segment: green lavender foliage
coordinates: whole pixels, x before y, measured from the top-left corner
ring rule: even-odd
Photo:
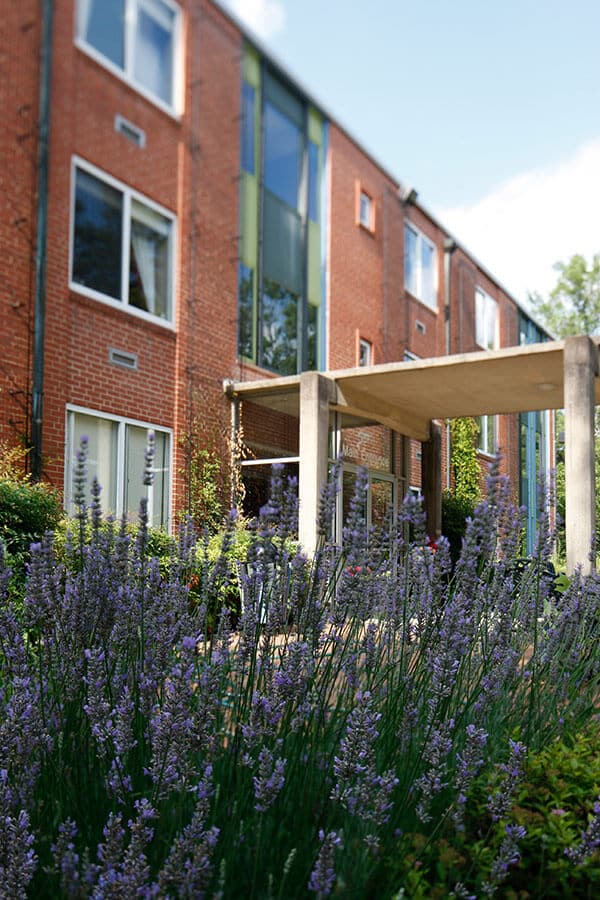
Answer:
[[[520,805],[537,756],[572,741],[595,716],[599,684],[600,581],[576,576],[558,598],[544,573],[548,535],[541,540],[539,555],[524,572],[516,567],[521,527],[506,481],[494,474],[466,532],[460,559],[452,568],[447,541],[441,540],[435,553],[426,544],[421,507],[410,500],[398,518],[373,534],[360,518],[366,481],[361,473],[344,531],[345,551],[325,542],[311,561],[294,544],[295,491],[274,472],[272,498],[251,530],[242,585],[245,599],[234,630],[228,602],[235,521],[232,517],[217,558],[187,523],[161,560],[152,554],[144,501],[136,534],[101,515],[100,488],[94,484],[89,509],[85,504],[85,450],[81,449],[75,481],[77,510],[73,531],[57,555],[51,533],[33,549],[24,606],[16,608],[7,589],[8,572],[0,575],[0,810],[5,825],[0,842],[0,876],[24,897],[380,897],[502,894],[519,871],[519,857],[531,858]],[[574,847],[589,823],[596,785],[585,802],[567,805],[570,825],[563,837]],[[325,492],[322,523],[329,521],[334,491]]]

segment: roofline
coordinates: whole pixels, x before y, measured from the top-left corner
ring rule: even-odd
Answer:
[[[352,132],[319,100],[271,49],[233,12],[223,5],[223,0],[210,0],[224,16],[232,22],[246,40],[280,72],[284,78],[329,120],[335,124],[352,142],[392,183],[399,193],[409,186],[398,179],[363,142],[357,139]],[[504,284],[452,233],[446,227],[418,198],[412,204],[450,239],[456,244],[457,248],[470,258],[477,268],[490,280],[546,335],[552,339],[557,339],[536,317],[525,304],[506,288]]]

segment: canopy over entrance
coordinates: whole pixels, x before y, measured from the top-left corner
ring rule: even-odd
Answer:
[[[582,336],[561,341],[519,346],[489,351],[318,373],[308,372],[301,375],[226,384],[227,393],[233,400],[247,400],[300,418],[300,539],[308,553],[316,546],[316,520],[319,492],[327,476],[327,429],[330,409],[340,412],[349,424],[380,423],[412,438],[436,445],[434,421],[440,419],[565,408],[566,509],[567,561],[569,570],[580,564],[587,572],[591,567],[590,552],[595,531],[594,510],[594,406],[600,402],[600,380],[598,376],[598,349],[600,339]],[[431,471],[437,474],[438,486],[424,485],[433,497],[441,496],[441,466],[435,458]]]

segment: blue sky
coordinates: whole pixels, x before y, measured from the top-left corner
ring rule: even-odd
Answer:
[[[221,0],[337,119],[402,183],[416,187],[421,201],[522,301],[529,291],[547,292],[555,282],[554,262],[580,252],[589,257],[600,248],[600,0],[430,0],[372,0],[366,4],[343,0]]]

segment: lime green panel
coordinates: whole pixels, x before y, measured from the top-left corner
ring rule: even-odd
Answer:
[[[240,217],[241,233],[240,244],[240,258],[244,263],[256,270],[257,262],[258,236],[258,186],[256,177],[243,172],[241,177],[240,200],[241,204]]]
[[[320,147],[323,142],[322,135],[323,117],[313,107],[309,107],[308,112],[308,138]]]
[[[245,43],[242,67],[242,72],[243,78],[257,89],[260,89],[260,73],[261,69],[259,53],[252,47]]]
[[[308,301],[314,306],[319,306],[321,301],[321,242],[320,225],[309,220],[308,226]]]

